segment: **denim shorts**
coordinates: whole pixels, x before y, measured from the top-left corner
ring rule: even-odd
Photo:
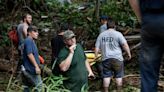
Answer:
[[[113,76],[115,78],[119,78],[123,77],[124,73],[124,65],[123,61],[117,60],[119,59],[109,58],[111,59],[107,59],[102,62],[102,68],[103,66],[102,73],[102,78],[111,77]]]

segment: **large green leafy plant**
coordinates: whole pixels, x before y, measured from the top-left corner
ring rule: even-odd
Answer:
[[[108,0],[107,4],[105,4],[100,7],[100,11],[101,11],[100,15],[106,15],[110,16],[115,19],[118,23],[119,27],[120,26],[127,27],[125,26],[135,27],[136,22],[136,18],[130,6],[129,5],[128,0],[119,0],[121,1],[115,0]]]
[[[63,85],[63,80],[67,79],[61,76],[48,76],[50,77],[43,78],[42,89],[42,91],[40,92],[70,92],[70,91],[64,88]],[[23,90],[23,84],[22,86],[20,80],[15,80],[10,84],[12,85],[8,85],[10,86],[5,90],[8,92],[22,92]],[[33,88],[32,91],[32,92],[36,92],[34,90],[37,88]]]

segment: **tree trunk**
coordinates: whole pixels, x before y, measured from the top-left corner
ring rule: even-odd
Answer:
[[[97,19],[98,21],[99,19],[100,7],[100,0],[96,0],[96,1],[95,14],[97,16],[95,16]]]

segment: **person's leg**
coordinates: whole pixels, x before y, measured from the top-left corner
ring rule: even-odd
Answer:
[[[108,92],[108,90],[110,83],[111,78],[113,74],[112,75],[111,64],[108,58],[107,60],[106,60],[102,62],[102,68],[103,66],[102,70],[103,68],[102,72],[103,84],[104,92]]]
[[[143,31],[141,32],[142,36],[141,45],[141,49],[139,59],[140,65],[141,81],[141,92],[157,92],[158,83],[159,75],[160,63],[162,56],[163,52],[163,48],[160,42],[159,41],[158,37],[154,36],[151,32],[151,29],[147,29],[147,31]]]
[[[122,84],[122,78],[116,78],[116,82],[117,86],[122,86],[123,82]]]
[[[123,85],[122,78],[116,78],[117,90],[117,92],[122,92],[123,89],[122,88]]]
[[[157,92],[158,83],[159,75],[160,63],[164,49],[164,47],[162,45],[164,41],[164,14],[162,13],[153,14],[151,13],[145,13],[142,17],[142,23],[141,40],[141,50],[139,58],[140,65],[141,81],[141,92]]]
[[[103,69],[102,62],[96,62],[95,66],[96,64],[96,69],[98,73],[98,77],[96,79],[102,80],[100,82],[101,87],[100,90],[103,90],[103,76],[102,78],[103,74]]]
[[[159,48],[162,48],[158,45],[154,45],[156,44],[150,46],[146,45],[144,44],[146,43],[141,43],[143,44],[141,50],[140,58],[139,62],[140,60],[140,64],[141,80],[141,92],[157,92],[157,84],[159,77],[160,62],[162,57],[162,52],[160,51],[163,51]]]
[[[28,81],[24,76],[23,74],[22,77],[23,89],[24,89],[23,92],[31,92],[31,89],[28,83]]]
[[[17,76],[15,77],[19,79],[21,74],[21,66],[23,62],[23,55],[21,49],[18,49],[18,53],[19,57],[16,70]]]
[[[41,76],[39,75],[32,75],[34,79],[35,85],[34,92],[41,92],[42,88],[42,83]]]
[[[102,80],[103,70],[102,62],[98,62],[96,63],[97,67],[96,65],[99,76],[101,76],[101,78]]]
[[[117,90],[119,92],[123,91],[122,90],[123,82],[122,83],[122,78],[124,75],[124,65],[123,61],[121,61],[117,59],[113,59],[115,58],[111,59],[112,67],[112,68],[114,72],[114,77],[116,78]]]
[[[103,78],[103,84],[104,92],[108,92],[108,90],[110,83],[111,78],[109,77],[105,78]]]

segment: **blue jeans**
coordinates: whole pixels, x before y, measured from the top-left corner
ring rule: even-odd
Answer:
[[[41,76],[39,75],[31,75],[34,81],[34,88],[33,86],[29,86],[29,85],[26,79],[24,79],[24,92],[41,92],[42,87],[42,83]],[[35,91],[32,91],[33,90]]]
[[[148,15],[144,15],[142,21],[141,42],[141,50],[139,58],[140,63],[141,81],[141,92],[157,92],[158,83],[159,75],[160,65],[160,61],[161,61],[164,50],[164,14],[146,14]]]

